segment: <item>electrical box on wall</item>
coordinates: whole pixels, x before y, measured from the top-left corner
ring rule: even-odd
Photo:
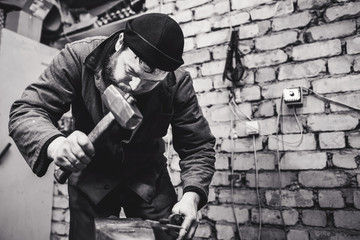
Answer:
[[[245,122],[246,132],[247,135],[255,135],[259,134],[260,130],[259,124],[258,121],[247,121],[249,122]]]
[[[294,87],[292,88],[287,88],[283,90],[283,99],[285,104],[290,107],[295,106],[302,106],[303,102],[302,89],[301,87]]]

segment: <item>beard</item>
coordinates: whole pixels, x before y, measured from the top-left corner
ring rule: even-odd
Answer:
[[[120,80],[116,79],[114,74],[117,63],[118,56],[120,55],[121,51],[122,50],[120,50],[115,52],[108,58],[106,58],[103,71],[103,79],[106,86],[108,86],[112,84],[120,88],[120,89],[126,93],[132,93],[132,90],[128,83],[128,81],[124,75],[124,79]]]

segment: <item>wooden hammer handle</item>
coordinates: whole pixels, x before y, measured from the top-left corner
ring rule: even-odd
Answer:
[[[110,112],[102,118],[91,132],[89,133],[88,137],[93,144],[94,144],[101,135],[112,125],[115,121],[114,115]],[[63,184],[64,184],[70,175],[71,175],[72,171],[62,168],[57,168],[54,173],[54,177],[58,183]]]

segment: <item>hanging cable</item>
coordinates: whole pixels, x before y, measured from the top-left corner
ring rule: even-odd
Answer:
[[[231,176],[235,176],[234,175],[234,157],[235,145],[234,136],[235,132],[234,127],[234,116],[235,115],[231,114],[231,122],[230,120],[231,127],[231,131],[230,135],[231,141],[231,163]],[[241,236],[240,230],[236,214],[234,203],[234,181],[235,181],[234,177],[232,177],[230,180],[231,192],[231,204],[234,217],[236,225],[238,236],[240,240],[242,239]]]
[[[333,100],[329,98],[323,96],[319,94],[308,88],[304,87],[301,88],[305,89],[310,92],[314,94],[314,96],[315,96],[322,100],[328,101],[341,106],[346,107],[353,110],[360,111],[360,108],[348,105],[348,104],[343,103],[339,101]]]
[[[278,170],[278,175],[279,189],[278,187],[279,193],[279,210],[282,224],[284,232],[285,238],[287,240],[286,227],[283,214],[282,211],[282,189],[281,170],[280,161],[279,142],[279,133],[280,127],[279,123],[280,115],[282,114],[283,102],[283,97],[281,97],[280,106],[276,126],[277,127],[276,136],[277,142],[276,140],[277,146],[276,151],[276,155]]]
[[[255,135],[253,135],[253,144],[254,156],[255,174],[255,178],[256,192],[259,209],[259,221],[258,236],[258,240],[262,239],[261,238],[262,219],[262,215],[261,200],[259,190],[259,178],[257,160],[258,162],[256,148],[256,144]]]

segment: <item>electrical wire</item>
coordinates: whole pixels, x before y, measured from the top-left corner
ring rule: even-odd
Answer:
[[[277,141],[276,155],[278,170],[279,194],[279,210],[282,224],[284,232],[285,238],[287,240],[286,227],[282,210],[282,189],[281,170],[280,161],[279,140],[279,136],[280,124],[279,126],[280,121],[280,117],[282,113],[283,103],[283,97],[282,95],[281,99],[279,111],[276,125],[277,129],[276,134]],[[284,148],[285,147],[281,148],[284,149]]]
[[[322,100],[328,101],[341,106],[349,108],[353,110],[360,111],[360,108],[348,105],[348,104],[343,103],[339,101],[333,100],[327,97],[325,97],[315,92],[311,89],[304,87],[301,88],[305,89],[310,92],[314,94],[314,96],[315,96]]]
[[[258,240],[262,239],[261,238],[262,220],[262,212],[260,195],[259,190],[259,180],[258,167],[257,163],[258,159],[257,160],[256,144],[255,135],[253,135],[253,144],[254,156],[255,174],[255,180],[257,199],[259,207],[259,221],[258,236]]]
[[[231,176],[234,176],[234,153],[235,149],[234,132],[234,116],[235,115],[231,114],[231,122],[230,120],[231,127],[231,131],[230,136],[232,145],[231,156]],[[242,239],[241,236],[240,230],[236,214],[234,203],[234,178],[231,178],[230,183],[231,181],[231,204],[235,221],[237,230],[238,236],[240,240]]]
[[[244,120],[237,114],[236,110],[246,117],[248,120],[252,121],[253,119],[243,112],[241,110],[236,103],[233,98],[230,101],[236,109],[237,110],[233,109],[232,105],[229,102],[229,106],[232,113],[237,116],[239,120]],[[302,141],[303,137],[303,133],[302,128],[300,122],[297,117],[296,115],[295,118],[298,124],[299,130],[300,128],[301,135],[299,139],[293,142],[282,140],[278,140],[290,145],[294,145],[298,146]],[[260,134],[267,135],[272,138],[273,138],[272,133],[269,133],[260,129]],[[258,129],[251,126],[247,126],[250,128],[254,130],[258,130]],[[276,127],[278,124],[279,119],[277,119]],[[278,114],[278,118],[280,117]]]

